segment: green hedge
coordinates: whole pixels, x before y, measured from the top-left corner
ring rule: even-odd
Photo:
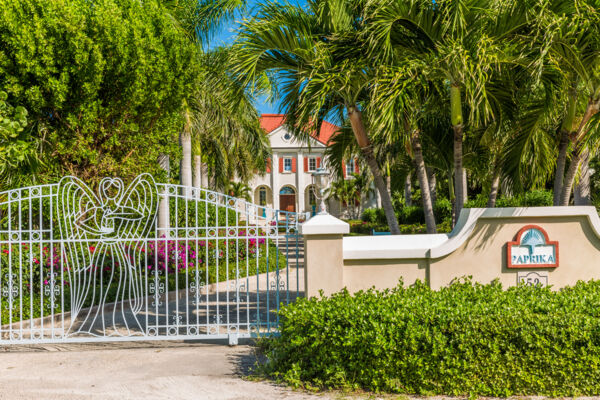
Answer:
[[[600,394],[600,282],[581,283],[559,291],[536,287],[516,287],[505,290],[497,283],[482,285],[463,280],[439,291],[432,291],[422,282],[410,287],[384,291],[371,290],[353,295],[343,292],[329,298],[302,300],[281,309],[281,336],[261,342],[268,360],[263,371],[294,386],[351,389],[425,395],[471,395],[494,396],[529,395],[566,396]]]
[[[543,190],[534,190],[526,193],[508,197],[502,195],[498,197],[496,204],[496,208],[505,207],[529,207],[552,206],[553,196],[551,191]],[[425,219],[422,205],[405,206],[403,198],[396,193],[393,200],[396,215],[398,219],[399,224],[425,224]],[[440,223],[451,222],[452,216],[452,203],[447,198],[438,198],[434,205],[433,204],[436,223]],[[376,223],[383,225],[387,225],[387,221],[383,209],[379,208],[372,208],[363,210],[361,217],[364,222]],[[482,193],[470,199],[465,205],[465,208],[485,208],[487,205],[488,197],[488,193]]]
[[[498,197],[496,204],[496,208],[507,207],[530,207],[553,206],[553,195],[552,191],[544,190],[534,190],[516,196],[506,197],[502,195]],[[484,208],[487,206],[488,196],[487,194],[480,194],[466,203],[464,208]]]
[[[399,224],[404,225],[425,224],[424,209],[420,206],[406,206],[396,201],[395,212]],[[439,199],[434,205],[434,212],[437,223],[441,223],[446,221],[450,221],[452,216],[452,205],[450,201],[446,199]],[[363,211],[361,218],[364,222],[376,223],[380,225],[387,225],[387,221],[383,208],[370,208]]]

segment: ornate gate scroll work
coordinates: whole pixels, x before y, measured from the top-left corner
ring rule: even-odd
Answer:
[[[74,177],[64,177],[58,184],[57,215],[59,219],[61,239],[64,244],[68,262],[69,287],[71,302],[71,325],[65,334],[74,335],[82,333],[100,336],[127,336],[144,331],[137,315],[142,307],[144,298],[142,277],[139,269],[132,263],[139,261],[141,243],[147,236],[156,218],[158,204],[157,187],[151,175],[143,174],[135,179],[125,191],[122,179],[114,178],[105,178],[100,182],[97,195],[82,181]],[[117,291],[111,304],[106,304],[108,292],[116,284]],[[105,289],[96,291],[98,285]]]
[[[87,342],[151,340],[224,339],[236,344],[238,338],[268,335],[277,332],[280,306],[292,302],[303,293],[303,250],[301,238],[298,234],[299,215],[253,204],[241,199],[205,189],[155,182],[149,174],[142,174],[127,185],[117,178],[104,178],[92,189],[76,177],[65,177],[57,183],[0,191],[0,344]]]

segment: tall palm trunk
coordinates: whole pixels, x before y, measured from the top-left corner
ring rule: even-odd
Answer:
[[[573,125],[576,111],[577,101],[577,94],[576,87],[574,84],[569,91],[569,102],[567,112],[561,126],[558,157],[553,190],[553,205],[557,207],[560,203],[560,197],[562,192],[564,177],[567,155],[568,148],[572,138],[573,130]]]
[[[454,192],[454,180],[453,171],[454,170],[450,169],[447,171],[448,187],[448,192],[452,207],[452,227],[454,227],[456,223],[456,200]]]
[[[463,206],[468,200],[468,188],[467,173],[466,169],[463,168]]]
[[[452,83],[450,87],[451,119],[454,135],[453,146],[454,168],[455,202],[455,213],[457,219],[465,202],[464,195],[463,161],[463,122],[462,107],[460,87],[457,83]]]
[[[426,168],[428,178],[429,188],[432,204],[435,206],[437,199],[437,188],[436,190],[437,182],[436,175],[433,169],[429,167]]]
[[[398,223],[393,207],[390,195],[388,191],[380,168],[375,158],[371,144],[367,134],[366,128],[362,119],[362,113],[355,105],[347,106],[348,115],[355,137],[365,160],[373,176],[375,185],[380,195],[383,207],[390,230],[391,234],[400,234]]]
[[[580,142],[587,132],[587,125],[591,118],[598,113],[600,106],[600,100],[590,99],[586,108],[586,110],[577,130],[575,148],[571,162],[563,183],[560,201],[560,205],[564,206],[568,205],[576,175],[582,160],[589,155],[587,150],[582,148],[583,144]]]
[[[391,186],[391,172],[389,163],[387,163],[386,166],[386,187],[388,192],[391,196],[392,191]]]
[[[582,160],[588,155],[588,151],[586,149],[582,149],[578,146],[575,150],[565,177],[560,202],[560,206],[568,206],[574,182]]]
[[[201,188],[203,183],[202,180],[203,179],[202,174],[203,170],[202,165],[202,159],[201,155],[194,155],[193,160],[193,186],[196,188]]]
[[[160,236],[168,237],[169,234],[170,224],[169,193],[167,187],[160,195],[159,207],[158,212],[158,232]],[[161,169],[169,176],[170,172],[170,159],[167,154],[161,153],[158,158],[158,163]]]
[[[567,151],[569,143],[569,132],[561,130],[561,136],[559,144],[559,149],[553,189],[553,205],[556,206],[560,205],[560,198],[563,186],[565,166],[566,165]]]
[[[422,152],[422,147],[420,137],[420,131],[415,129],[411,132],[410,139],[412,150],[418,178],[421,190],[427,233],[436,233],[436,229],[435,218],[433,210],[427,174]]]
[[[589,162],[590,156],[589,154],[581,161],[581,170],[579,182],[576,186],[574,192],[574,205],[578,206],[579,205],[586,206],[591,205],[590,186],[590,175]]]
[[[192,147],[191,124],[189,110],[185,104],[184,107],[184,127],[179,136],[179,140],[182,151],[182,157],[180,165],[180,184],[184,187],[182,195],[187,197],[191,196],[192,176]]]
[[[487,208],[493,208],[495,207],[498,194],[500,185],[500,171],[498,167],[495,167],[494,170],[491,185],[489,197],[488,196]]]
[[[404,187],[404,191],[405,205],[408,206],[412,206],[412,188],[411,175],[410,173],[406,175]]]

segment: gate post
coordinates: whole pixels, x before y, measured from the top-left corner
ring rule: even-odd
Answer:
[[[319,214],[300,226],[300,232],[304,238],[304,266],[305,294],[307,298],[318,296],[321,289],[326,296],[339,291],[344,287],[343,280],[343,234],[349,233],[349,224],[342,221],[328,214]]]

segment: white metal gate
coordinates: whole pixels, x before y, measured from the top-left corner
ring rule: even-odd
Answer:
[[[103,178],[95,192],[76,177],[65,177],[57,184],[28,187],[0,193],[0,344],[128,340],[228,338],[232,344],[240,337],[250,337],[275,332],[278,325],[278,311],[281,304],[287,304],[303,293],[302,244],[298,234],[298,214],[273,210],[222,194],[202,189],[155,183],[151,175],[142,174],[127,187],[119,178]]]

